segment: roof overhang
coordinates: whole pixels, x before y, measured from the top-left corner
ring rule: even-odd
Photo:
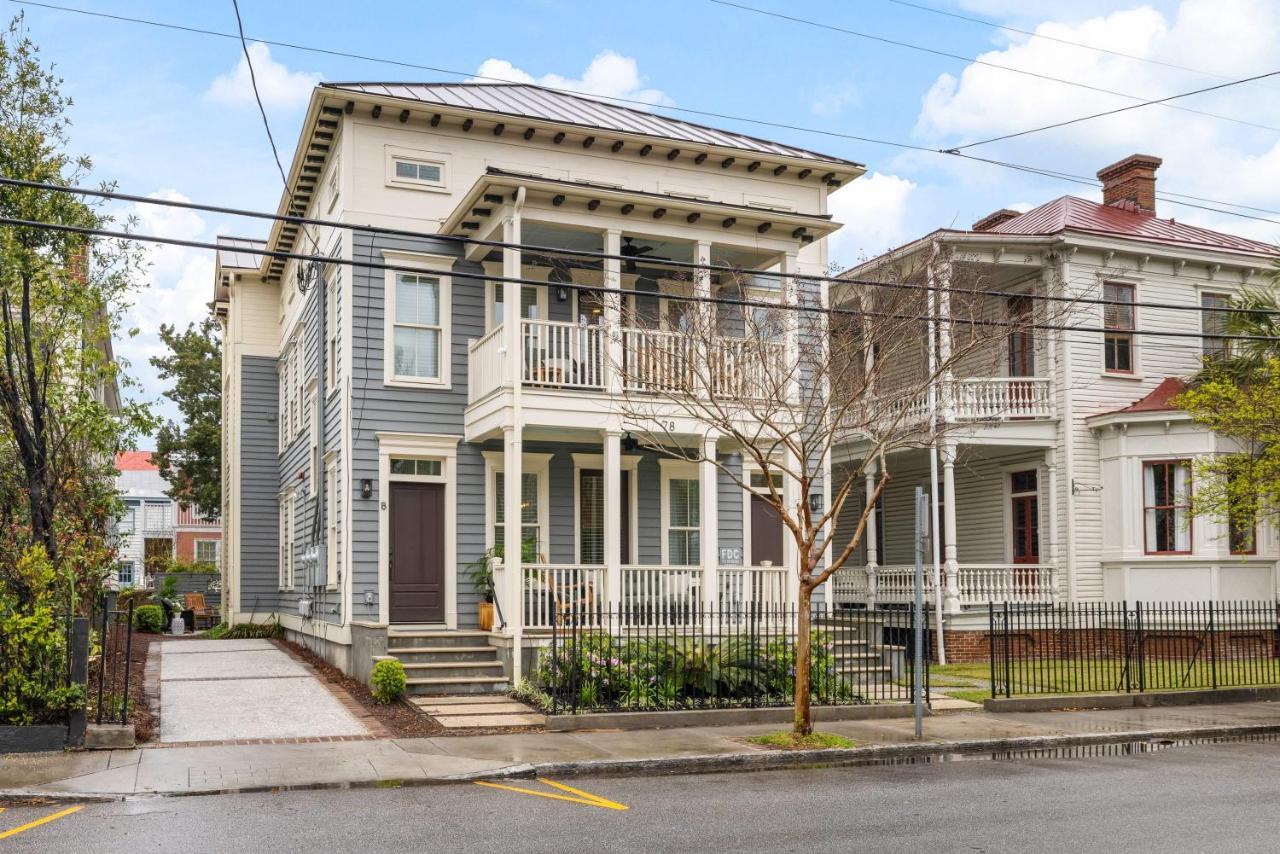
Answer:
[[[1193,423],[1192,417],[1185,410],[1141,410],[1139,411],[1118,411],[1098,414],[1085,419],[1086,425],[1091,429],[1100,429],[1111,426],[1158,425],[1165,425]]]
[[[799,213],[776,209],[724,203],[672,194],[657,193],[511,172],[491,167],[471,188],[442,225],[441,233],[480,236],[490,231],[502,205],[509,203],[519,188],[525,188],[527,206],[545,202],[548,207],[561,207],[572,203],[581,205],[585,213],[605,204],[620,213],[628,206],[627,216],[634,216],[639,230],[644,222],[667,217],[695,222],[704,217],[719,224],[727,232],[781,237],[801,244],[825,237],[842,227],[828,215]]]

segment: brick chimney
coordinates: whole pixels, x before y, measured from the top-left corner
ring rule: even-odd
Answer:
[[[977,231],[988,231],[1016,217],[1020,216],[1020,212],[1009,208],[1005,208],[996,211],[984,217],[973,223],[970,230]]]
[[[1103,182],[1103,202],[1107,205],[1139,210],[1154,215],[1156,207],[1155,190],[1156,179],[1155,174],[1162,162],[1161,158],[1140,154],[1135,154],[1098,171],[1097,178]]]

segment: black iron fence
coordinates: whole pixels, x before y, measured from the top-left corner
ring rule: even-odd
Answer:
[[[1020,608],[993,604],[990,609],[990,676],[993,696],[1125,692],[1274,685],[1280,684],[1280,603],[1268,601],[1164,603],[1136,602],[1069,603],[1045,608]]]
[[[97,723],[128,724],[130,707],[130,661],[132,653],[134,601],[130,600],[125,608],[116,608],[114,597],[107,597],[96,603],[91,619],[92,641],[88,681],[87,718]]]
[[[688,609],[641,614],[633,610],[555,611],[547,644],[540,649],[532,680],[550,697],[552,715],[590,711],[639,711],[712,708],[790,706],[795,699],[798,613],[795,606],[746,605],[739,607]],[[853,611],[814,605],[811,624],[810,699],[816,706],[913,701],[914,624],[911,611]],[[931,634],[925,631],[924,661],[930,659]],[[924,699],[928,698],[928,669],[923,673]]]

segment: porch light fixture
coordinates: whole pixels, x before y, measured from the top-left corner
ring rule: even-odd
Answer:
[[[373,494],[373,483],[371,479],[362,479],[360,483],[361,497],[365,499],[371,498]]]
[[[638,449],[638,441],[628,432],[621,437],[620,444],[620,450],[626,452],[633,452]]]
[[[824,500],[821,492],[811,492],[809,496],[809,506],[812,513],[821,513],[823,509]]]
[[[568,298],[568,289],[562,285],[572,283],[572,277],[569,271],[565,269],[555,262],[548,276],[547,283],[558,285],[555,289],[555,295],[558,302],[565,302]]]

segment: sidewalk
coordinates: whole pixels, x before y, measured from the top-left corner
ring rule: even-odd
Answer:
[[[1068,745],[1163,738],[1200,738],[1280,732],[1280,703],[1259,702],[1222,705],[1062,712],[996,713],[973,711],[936,715],[925,720],[925,741],[915,742],[910,718],[826,723],[820,729],[850,737],[858,746],[852,749],[796,752],[765,751],[739,740],[746,736],[778,731],[778,725],[526,734],[155,748],[89,753],[0,755],[0,796],[22,792],[68,797],[116,798],[143,795],[186,795],[285,787],[404,785],[457,782],[496,777],[604,773],[662,773],[771,768],[813,763],[852,764],[897,756],[992,750],[1029,750]]]

